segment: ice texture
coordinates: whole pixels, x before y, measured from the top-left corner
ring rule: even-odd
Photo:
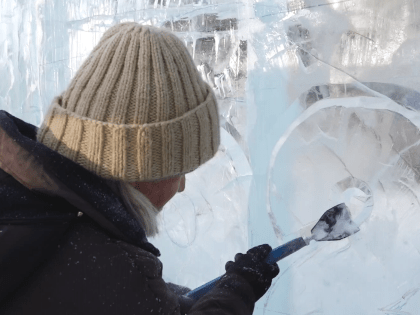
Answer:
[[[117,23],[131,21],[168,28],[180,37],[188,48],[203,79],[214,89],[219,101],[222,143],[216,157],[186,177],[186,189],[165,206],[160,218],[161,233],[151,241],[162,251],[163,275],[165,280],[194,288],[223,274],[226,261],[254,246],[268,242],[273,248],[293,238],[303,229],[313,226],[322,214],[334,205],[345,202],[361,231],[343,241],[315,243],[279,262],[281,272],[266,295],[257,303],[254,314],[327,314],[417,314],[420,307],[420,186],[420,96],[419,92],[420,50],[420,5],[419,1],[367,0],[37,0],[30,1],[0,0],[0,108],[24,120],[39,126],[52,99],[63,91],[81,64],[106,30]]]

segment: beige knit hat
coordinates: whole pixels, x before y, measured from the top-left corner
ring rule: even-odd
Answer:
[[[143,26],[136,23],[122,23],[107,30],[96,47],[78,71],[65,92],[54,100],[37,134],[38,141],[91,171],[104,178],[134,182],[160,179],[193,171],[215,155],[220,144],[219,121],[216,99],[212,90],[201,78],[185,46],[175,35],[168,31],[149,26]]]

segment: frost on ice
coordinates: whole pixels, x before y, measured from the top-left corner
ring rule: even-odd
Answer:
[[[222,144],[215,158],[187,176],[186,189],[169,203],[161,215],[161,234],[151,241],[162,251],[164,280],[194,288],[222,274],[226,261],[254,246],[267,243],[275,247],[295,237],[301,230],[314,225],[324,211],[345,201],[360,232],[342,241],[312,244],[280,262],[281,272],[268,292],[256,305],[254,314],[415,314],[420,307],[420,272],[420,206],[419,202],[420,138],[419,94],[420,44],[419,27],[420,5],[417,1],[333,0],[142,0],[128,1],[71,0],[31,1],[0,0],[0,108],[29,122],[39,126],[53,97],[63,91],[71,78],[106,29],[119,22],[132,21],[164,27],[174,31],[186,44],[202,77],[213,89],[219,100]]]

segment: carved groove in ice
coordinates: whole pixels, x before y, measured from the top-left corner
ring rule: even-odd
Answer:
[[[308,106],[302,97],[289,110],[299,114],[282,135],[274,149],[269,171],[269,184],[267,208],[274,231],[280,231],[280,242],[285,242],[300,229],[313,223],[327,209],[343,201],[349,206],[354,220],[360,227],[361,231],[350,238],[341,241],[314,245],[297,253],[285,263],[289,266],[281,276],[293,275],[293,287],[287,296],[297,314],[304,314],[304,310],[321,309],[323,314],[331,314],[339,310],[345,310],[344,314],[353,314],[372,307],[366,306],[372,303],[373,307],[384,312],[396,310],[388,301],[405,287],[407,298],[416,294],[420,281],[420,275],[415,270],[420,260],[420,236],[416,222],[420,222],[420,114],[410,109],[404,101],[405,97],[397,94],[398,103],[373,91],[375,97],[367,97],[355,86],[348,86],[355,96],[350,98],[331,97],[314,102]],[[285,291],[285,283],[276,278],[274,287],[264,303],[280,309],[286,309],[276,302]],[[346,295],[344,299],[319,304],[328,297]],[[327,90],[332,91],[338,88],[330,85]],[[401,307],[406,305],[396,302]],[[298,302],[304,300],[304,305]]]

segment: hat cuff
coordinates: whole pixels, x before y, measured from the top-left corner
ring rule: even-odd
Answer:
[[[219,119],[216,99],[211,88],[207,87],[207,96],[204,102],[182,116],[166,121],[140,125],[128,125],[108,123],[81,116],[62,107],[62,97],[55,98],[47,115],[37,134],[37,141],[52,149],[92,172],[103,178],[131,182],[155,180],[193,171],[215,155],[220,143]]]

